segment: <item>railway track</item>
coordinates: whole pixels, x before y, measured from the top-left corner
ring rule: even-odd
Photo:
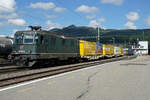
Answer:
[[[0,58],[0,67],[1,65],[10,64],[7,59],[5,59],[1,57]]]
[[[29,69],[28,67],[20,67],[14,66],[10,66],[8,67],[4,68],[6,67],[0,68],[0,75],[5,74],[6,74],[9,73],[7,74],[14,73],[20,71],[30,70]]]
[[[88,67],[92,67],[92,66],[101,64],[109,62],[122,60],[125,59],[130,59],[135,58],[135,56],[129,57],[125,56],[125,57],[114,58],[110,59],[102,60],[87,62],[75,64],[69,65],[60,66],[45,68],[35,69],[29,70],[25,70],[21,69],[21,71],[18,71],[14,73],[10,73],[2,74],[0,76],[0,87],[2,87],[18,83],[27,81],[35,79],[44,77],[49,76],[55,75],[58,74],[67,72],[79,69]]]

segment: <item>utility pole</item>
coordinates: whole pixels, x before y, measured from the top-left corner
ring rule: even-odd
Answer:
[[[125,49],[127,47],[126,44],[126,39],[125,42]]]
[[[97,25],[98,29],[98,40],[97,38],[98,46],[100,41],[100,36],[99,25]]]
[[[143,32],[143,42],[144,40],[144,30]]]
[[[112,40],[113,38],[113,45],[115,45],[115,38],[113,36]]]
[[[100,44],[99,41],[100,39],[99,38],[100,36],[99,25],[97,25],[97,30],[98,28],[97,33],[98,31],[97,38],[97,43],[96,48],[96,52],[98,52],[99,44]]]

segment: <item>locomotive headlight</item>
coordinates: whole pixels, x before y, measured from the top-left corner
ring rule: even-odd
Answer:
[[[16,53],[16,51],[13,51],[13,53]]]
[[[16,53],[16,51],[12,51],[12,53]]]
[[[28,53],[31,54],[32,52],[32,50],[29,50]]]

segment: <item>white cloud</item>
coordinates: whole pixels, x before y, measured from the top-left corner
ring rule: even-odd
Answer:
[[[15,26],[24,26],[26,23],[26,21],[22,19],[8,19],[8,24]]]
[[[90,15],[85,17],[88,19],[92,19],[96,18],[96,15]]]
[[[0,19],[10,19],[17,18],[19,16],[15,13],[10,13],[12,14],[8,14],[0,15]]]
[[[134,24],[133,22],[129,21],[125,24],[125,27],[128,29],[137,29],[137,28]]]
[[[128,20],[133,21],[135,21],[139,19],[139,14],[136,12],[129,12],[126,16]]]
[[[76,12],[87,13],[96,13],[99,9],[93,6],[94,7],[90,7],[85,5],[82,5],[75,9]]]
[[[149,17],[145,19],[145,21],[149,28],[150,26],[150,15]]]
[[[56,18],[58,16],[54,15],[49,15],[47,14],[45,15],[46,17],[51,19],[52,18]]]
[[[99,25],[97,21],[95,20],[91,20],[88,25],[90,27],[94,27],[95,28]]]
[[[53,10],[58,13],[63,12],[67,9],[65,8],[57,7]]]
[[[65,11],[66,9],[67,8],[58,7],[52,2],[38,2],[34,3],[31,3],[29,6],[29,8],[39,8],[45,10],[53,10],[55,12],[60,13]]]
[[[52,22],[52,21],[49,20],[46,22],[47,30],[50,30],[54,28],[62,28],[62,26],[60,24]]]
[[[104,29],[106,29],[100,24],[106,21],[105,18],[98,18],[100,19],[92,20],[90,21],[88,25],[90,27],[94,27],[95,28],[99,26],[100,27]]]
[[[123,2],[123,0],[101,0],[102,3],[107,3],[117,5],[121,5]]]
[[[99,18],[98,21],[100,23],[102,23],[106,21],[106,19],[104,18]]]
[[[55,8],[56,7],[54,3],[50,2],[38,2],[36,3],[31,3],[29,7],[30,8],[40,8],[46,10],[51,10]]]
[[[6,35],[0,35],[0,37],[6,37]]]
[[[8,24],[7,22],[3,21],[4,22],[0,22],[0,27],[4,26]]]
[[[0,13],[9,13],[14,12],[16,7],[15,8],[16,4],[15,0],[0,0],[0,7],[1,5],[0,9]]]

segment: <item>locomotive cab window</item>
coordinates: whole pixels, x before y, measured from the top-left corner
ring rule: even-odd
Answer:
[[[27,44],[32,44],[33,42],[33,37],[34,39],[33,34],[24,34],[24,43]]]
[[[14,42],[17,44],[23,43],[22,42],[22,36],[17,34],[16,34],[14,38]]]

